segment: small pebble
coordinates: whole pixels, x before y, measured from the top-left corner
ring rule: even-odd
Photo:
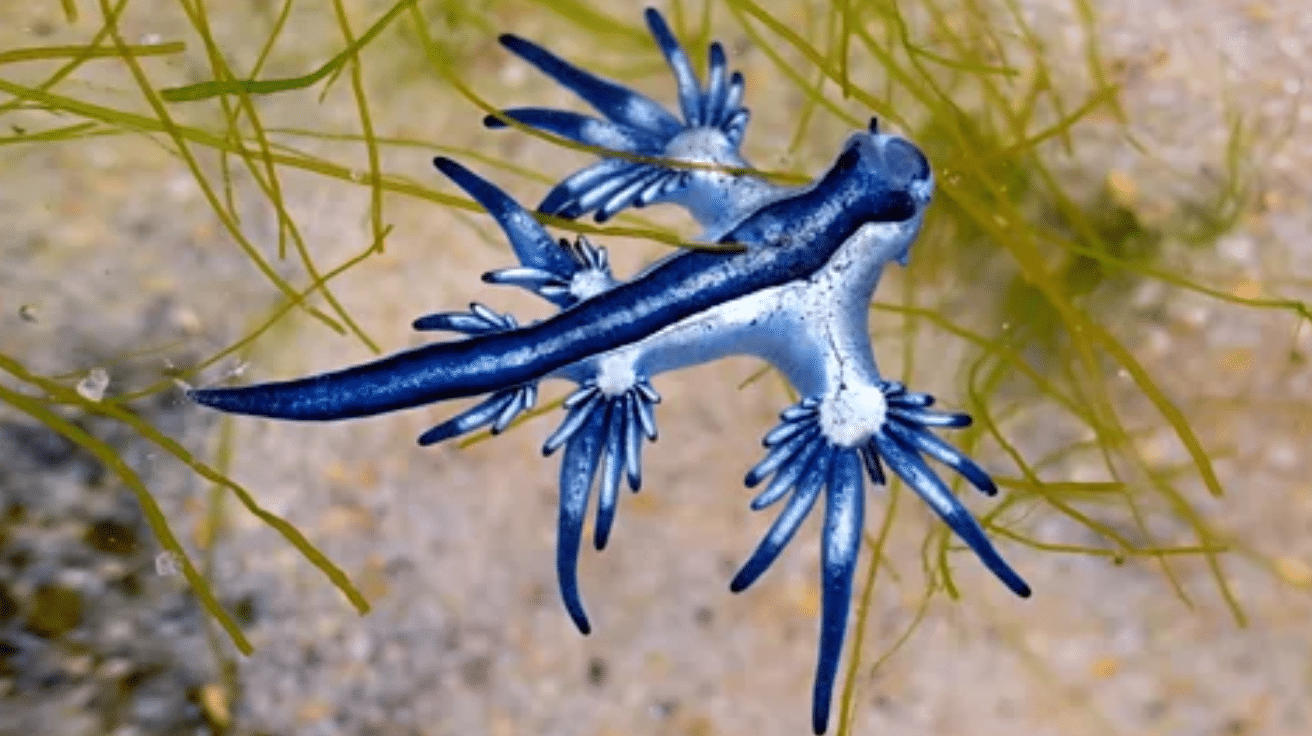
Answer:
[[[77,393],[89,401],[98,402],[102,400],[109,385],[109,375],[103,368],[92,368],[88,373],[76,386]]]

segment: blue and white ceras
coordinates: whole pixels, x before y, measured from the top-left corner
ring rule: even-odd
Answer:
[[[747,120],[741,74],[727,76],[722,46],[710,44],[708,85],[702,89],[687,57],[658,12],[648,9],[646,21],[676,75],[683,120],[644,96],[578,68],[525,39],[505,34],[502,45],[581,96],[605,119],[554,109],[514,107],[484,121],[491,128],[507,121],[561,135],[609,153],[549,191],[538,211],[570,218],[592,213],[599,222],[630,206],[675,202],[688,210],[704,229],[703,240],[736,248],[686,250],[668,256],[626,282],[612,276],[604,250],[579,237],[575,243],[553,240],[535,218],[498,188],[450,159],[436,158],[435,165],[481,204],[505,231],[521,265],[485,274],[484,281],[525,287],[560,307],[557,316],[525,326],[476,302],[468,312],[443,312],[416,319],[415,329],[463,333],[465,339],[432,343],[359,366],[290,381],[190,391],[192,400],[224,411],[295,420],[332,420],[371,415],[450,399],[487,395],[483,402],[422,434],[424,446],[486,426],[498,433],[534,404],[539,381],[563,378],[579,386],[565,401],[566,418],[544,443],[545,455],[563,447],[556,569],[565,606],[582,633],[591,631],[577,587],[576,566],[586,511],[594,484],[599,494],[593,544],[601,550],[609,539],[622,479],[635,491],[641,486],[641,440],[656,440],[654,376],[731,355],[756,355],[781,371],[802,398],[763,439],[768,453],[745,477],[748,487],[771,480],[751,504],[754,510],[785,501],[776,522],[730,584],[734,592],[744,590],[770,566],[823,492],[822,611],[811,724],[817,735],[825,731],[844,638],[864,520],[863,470],[877,486],[884,483],[883,462],[908,484],[1013,592],[1027,597],[1031,590],[998,554],[977,522],[923,458],[927,455],[958,472],[981,491],[992,496],[997,488],[984,470],[934,434],[933,428],[968,426],[969,415],[932,411],[933,398],[881,377],[872,352],[867,321],[870,299],[888,262],[905,264],[935,187],[931,168],[919,148],[902,138],[870,129],[851,136],[828,171],[808,186],[782,189],[754,175],[738,151]]]

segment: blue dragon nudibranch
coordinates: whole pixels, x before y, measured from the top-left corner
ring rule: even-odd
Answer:
[[[783,189],[753,175],[739,151],[747,120],[741,74],[728,75],[722,46],[710,44],[708,85],[701,87],[688,58],[658,12],[647,9],[647,24],[675,74],[683,120],[649,98],[571,65],[535,44],[511,34],[501,44],[583,98],[605,118],[545,108],[512,108],[484,120],[492,128],[513,121],[614,153],[568,177],[545,196],[538,211],[571,218],[591,213],[601,221],[628,207],[670,202],[685,207],[704,229],[703,240],[737,248],[679,251],[624,282],[612,275],[605,251],[583,238],[557,241],[509,195],[452,160],[438,157],[434,165],[491,213],[511,243],[520,265],[484,274],[484,281],[525,288],[558,306],[559,314],[527,326],[475,302],[468,312],[441,312],[416,319],[415,329],[454,332],[464,338],[433,343],[343,370],[283,382],[190,391],[193,401],[227,412],[297,420],[333,420],[377,414],[455,398],[487,396],[482,402],[420,435],[420,445],[433,444],[486,426],[498,433],[534,404],[542,380],[565,379],[578,387],[565,401],[566,417],[544,443],[544,455],[562,449],[556,567],[564,605],[580,632],[591,631],[575,577],[585,517],[594,486],[598,496],[593,545],[604,549],[613,526],[621,483],[640,488],[642,443],[657,439],[654,407],[661,399],[650,381],[658,374],[732,355],[755,355],[780,370],[802,398],[765,437],[766,456],[745,475],[749,488],[770,480],[750,506],[757,510],[783,502],[777,520],[729,585],[735,593],[750,586],[782,551],[823,493],[822,610],[811,723],[817,735],[825,730],[845,632],[864,518],[864,474],[876,485],[885,483],[884,465],[907,483],[1014,593],[1028,597],[1030,589],[997,552],[975,519],[925,461],[926,456],[954,470],[986,495],[997,491],[988,473],[932,431],[969,425],[969,415],[933,411],[933,398],[879,375],[868,332],[869,303],[886,263],[905,264],[935,187],[932,170],[921,150],[903,138],[879,132],[876,124],[850,137],[827,172],[805,187]]]

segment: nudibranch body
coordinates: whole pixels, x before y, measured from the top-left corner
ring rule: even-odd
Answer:
[[[538,211],[569,218],[591,213],[601,221],[628,207],[669,202],[685,207],[704,229],[703,239],[736,248],[685,250],[668,256],[627,281],[614,278],[604,250],[583,239],[556,242],[531,215],[500,189],[451,160],[439,157],[436,166],[488,210],[506,234],[520,265],[485,274],[484,281],[527,288],[560,308],[558,314],[527,326],[475,302],[469,312],[442,312],[418,318],[415,329],[454,332],[465,338],[425,345],[366,364],[292,381],[191,391],[194,401],[228,412],[295,420],[332,420],[376,414],[451,399],[486,395],[484,401],[422,434],[425,446],[486,426],[498,433],[534,404],[540,381],[563,378],[579,386],[565,401],[566,417],[544,444],[545,455],[563,448],[556,566],[565,608],[582,633],[591,631],[577,586],[576,566],[589,499],[596,486],[598,498],[593,544],[600,550],[608,543],[623,481],[634,491],[641,485],[641,445],[656,438],[654,376],[731,355],[755,355],[780,370],[802,398],[765,437],[766,457],[746,474],[747,486],[770,481],[750,505],[756,510],[782,502],[782,512],[729,586],[739,592],[756,580],[781,552],[823,493],[822,608],[812,721],[816,733],[824,732],[846,628],[864,518],[864,477],[883,485],[885,464],[909,485],[1013,592],[1026,597],[1030,589],[993,548],[981,527],[924,459],[925,455],[956,471],[986,495],[997,491],[987,473],[932,431],[969,425],[969,416],[930,410],[934,398],[879,375],[868,332],[869,302],[887,263],[906,263],[934,189],[932,168],[916,145],[871,127],[850,137],[828,171],[808,186],[782,189],[754,175],[738,151],[748,117],[740,74],[727,76],[720,44],[711,44],[708,86],[701,88],[683,51],[657,12],[648,9],[647,22],[677,77],[683,121],[643,96],[577,68],[524,39],[503,35],[503,45],[580,95],[606,118],[541,108],[514,108],[486,120],[494,128],[509,119],[615,153],[569,177],[547,194]]]

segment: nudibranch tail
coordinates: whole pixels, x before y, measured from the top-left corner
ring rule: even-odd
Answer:
[[[446,400],[475,396],[532,381],[554,366],[527,359],[498,361],[487,354],[514,354],[520,329],[512,332],[481,336],[469,340],[431,344],[346,369],[298,379],[236,387],[193,389],[187,395],[195,402],[224,412],[289,420],[326,421],[369,416]]]

